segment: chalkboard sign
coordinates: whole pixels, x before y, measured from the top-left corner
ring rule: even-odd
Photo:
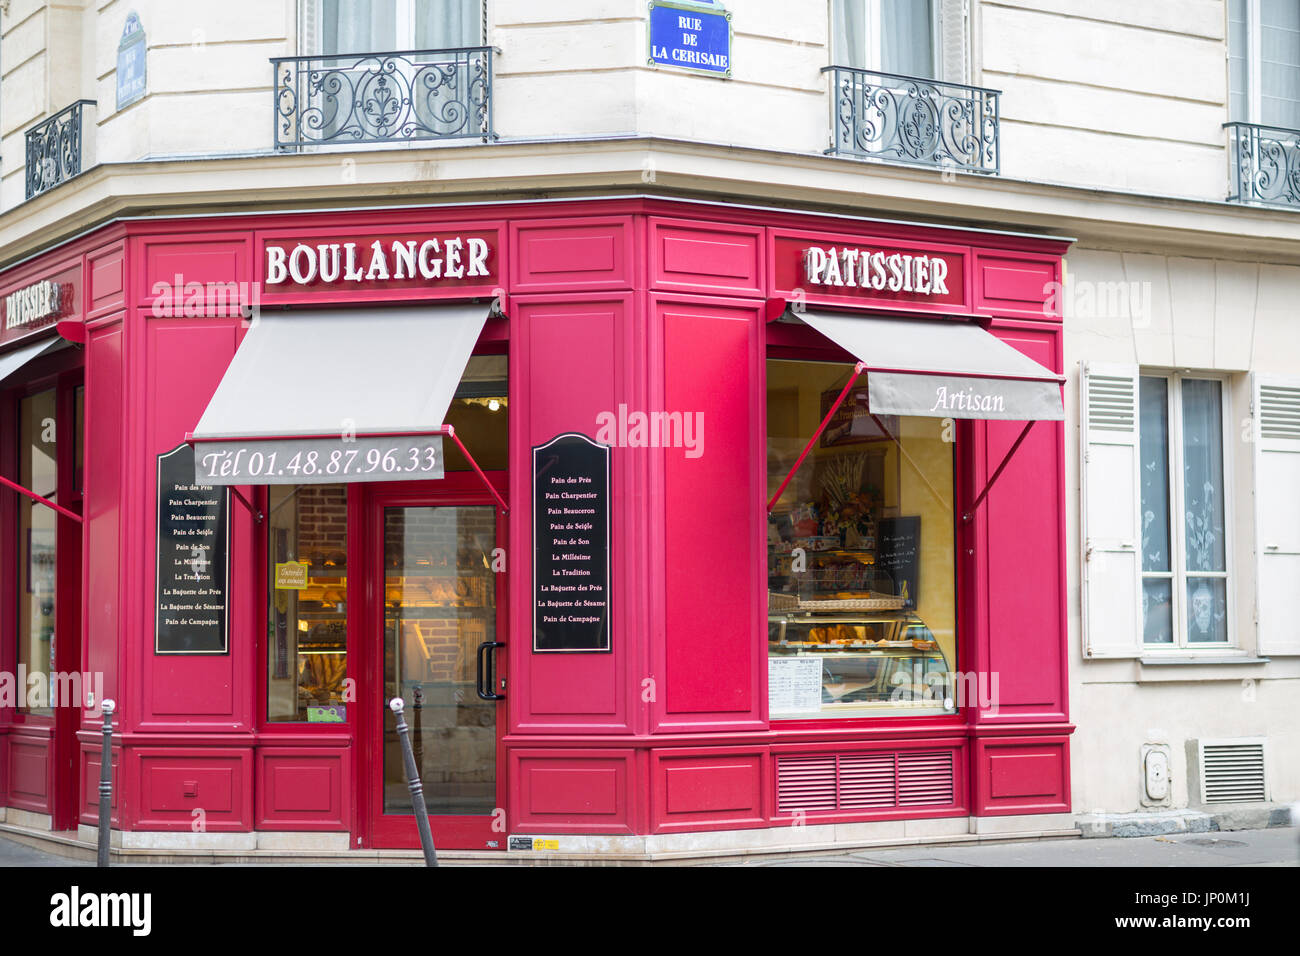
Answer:
[[[609,448],[579,434],[563,434],[533,449],[533,569],[534,603],[533,650],[537,652],[610,652],[609,535]]]
[[[156,654],[228,654],[229,588],[229,490],[196,484],[194,448],[184,443],[157,458],[157,486]]]
[[[915,608],[919,599],[919,555],[921,543],[921,516],[905,516],[894,518],[881,518],[878,523],[878,537],[875,569],[888,575],[895,595],[907,595],[906,607]]]

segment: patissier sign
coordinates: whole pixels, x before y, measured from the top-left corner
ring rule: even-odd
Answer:
[[[484,237],[453,235],[410,239],[335,242],[330,241],[271,244],[266,245],[265,285],[279,287],[385,283],[406,281],[487,280],[491,278],[490,245]]]
[[[804,270],[806,283],[812,285],[937,296],[949,295],[947,280],[949,263],[941,256],[890,253],[859,247],[811,247],[804,251]]]
[[[45,280],[15,291],[4,298],[5,314],[4,329],[11,329],[35,325],[59,314],[61,306],[61,288],[59,283]]]

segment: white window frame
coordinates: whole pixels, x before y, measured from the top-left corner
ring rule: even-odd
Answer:
[[[1174,641],[1169,644],[1140,642],[1143,655],[1161,654],[1214,656],[1238,647],[1236,622],[1233,515],[1233,483],[1231,391],[1228,377],[1222,374],[1140,368],[1137,373],[1139,390],[1142,378],[1164,378],[1167,384],[1168,410],[1167,432],[1168,440],[1170,572],[1144,572],[1139,556],[1139,600],[1146,578],[1171,580],[1172,622]],[[1182,384],[1186,380],[1214,380],[1220,384],[1223,485],[1222,491],[1223,509],[1225,570],[1221,572],[1188,572],[1185,511]],[[1187,637],[1187,581],[1189,577],[1222,579],[1225,583],[1226,615],[1226,640],[1222,642],[1190,642]],[[1139,414],[1137,421],[1139,453],[1137,457],[1139,489],[1141,462],[1140,450],[1141,430]],[[1142,530],[1140,523],[1141,503],[1139,490],[1139,525],[1133,530],[1140,546]],[[1138,634],[1144,636],[1144,620],[1138,620]]]

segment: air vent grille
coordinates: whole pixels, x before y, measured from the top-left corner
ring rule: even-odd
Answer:
[[[952,751],[898,753],[888,752],[780,756],[777,760],[778,811],[782,812],[841,811],[953,805],[955,797],[954,761]]]
[[[1264,747],[1261,742],[1213,743],[1203,742],[1201,766],[1204,799],[1206,803],[1263,802],[1266,798]]]

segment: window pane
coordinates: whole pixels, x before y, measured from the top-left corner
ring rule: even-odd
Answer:
[[[866,0],[834,0],[832,11],[832,38],[834,64],[857,69],[868,69],[871,65],[868,61],[866,45]]]
[[[388,52],[397,50],[396,5],[390,0],[321,0],[322,54]]]
[[[33,686],[34,691],[28,699],[19,694],[19,710],[49,715],[48,678],[53,669],[55,649],[56,571],[56,546],[57,512],[22,495],[18,497],[19,560],[18,601],[18,664],[28,675],[43,674],[46,679]],[[56,392],[52,389],[23,399],[20,404],[19,484],[39,495],[57,501],[57,478],[55,434]]]
[[[1168,571],[1170,567],[1168,436],[1168,384],[1166,379],[1158,377],[1142,377],[1140,383],[1140,485],[1142,520],[1142,571]]]
[[[416,46],[421,49],[442,49],[480,45],[480,0],[445,0],[439,4],[416,3]]]
[[[1172,644],[1174,640],[1172,620],[1172,582],[1167,579],[1143,579],[1143,612],[1144,644]]]
[[[1191,571],[1226,571],[1224,537],[1222,417],[1221,382],[1186,378],[1182,383],[1185,530],[1186,538],[1186,570]]]
[[[268,644],[268,721],[342,722],[347,719],[343,683],[347,676],[347,489],[341,485],[270,486],[268,516],[269,639]]]
[[[881,0],[881,69],[886,72],[926,78],[935,78],[935,67],[932,0]]]
[[[1293,0],[1260,0],[1260,46],[1261,122],[1267,125],[1295,128],[1300,125],[1300,6]]]
[[[1214,579],[1189,577],[1186,584],[1188,639],[1190,643],[1213,642],[1227,642],[1226,580],[1220,578]]]
[[[953,709],[948,681],[957,659],[954,571],[953,435],[940,418],[872,416],[866,405],[866,382],[861,379],[772,509],[768,530],[769,644],[770,709],[773,717],[841,717]],[[768,495],[773,495],[853,372],[852,365],[772,360],[768,362]]]

